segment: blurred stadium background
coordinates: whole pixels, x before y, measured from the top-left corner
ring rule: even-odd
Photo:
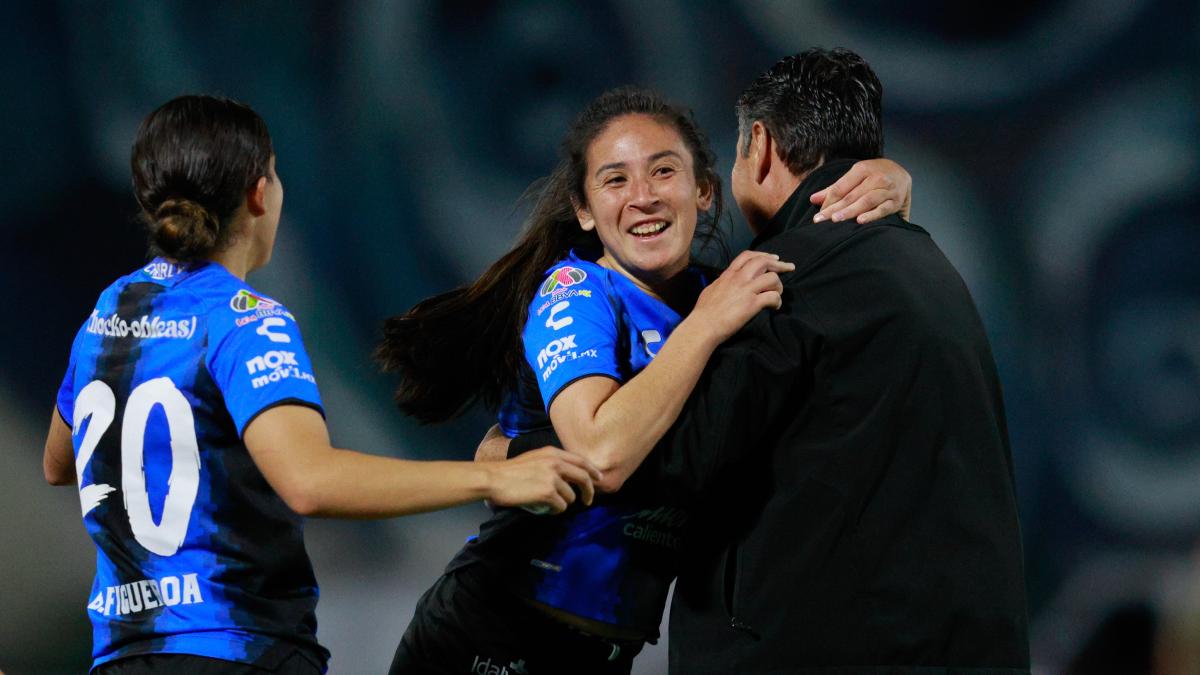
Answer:
[[[101,288],[145,259],[129,182],[128,152],[138,121],[159,103],[184,92],[220,93],[251,103],[270,124],[287,192],[275,263],[251,281],[289,304],[301,321],[325,397],[336,444],[413,458],[467,458],[490,420],[481,411],[447,427],[420,428],[389,405],[389,384],[367,358],[382,317],[467,279],[505,249],[520,225],[514,202],[528,181],[549,170],[567,121],[582,104],[606,87],[629,82],[654,86],[693,108],[728,170],[736,141],[732,104],[744,83],[779,57],[813,45],[851,47],[869,59],[884,83],[887,151],[914,175],[914,220],[928,228],[960,269],[980,305],[1004,380],[1021,503],[1036,671],[1140,673],[1150,661],[1186,663],[1198,629],[1200,505],[1200,117],[1197,113],[1200,19],[1197,4],[1162,0],[1056,0],[997,3],[749,0],[595,0],[591,2],[416,0],[405,2],[28,2],[7,6],[0,30],[4,90],[0,134],[6,166],[0,188],[0,283],[10,327],[0,331],[0,476],[0,668],[10,675],[84,672],[91,642],[85,610],[94,562],[74,490],[44,485],[39,464],[47,419],[73,334]],[[482,505],[391,522],[311,521],[307,539],[323,589],[319,618],[333,673],[382,673],[419,595],[486,513]],[[666,672],[662,643],[642,656],[637,673]],[[746,242],[737,213],[729,225],[736,243]]]

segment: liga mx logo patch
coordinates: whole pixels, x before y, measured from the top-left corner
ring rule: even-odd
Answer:
[[[230,299],[230,307],[235,311],[242,313],[257,310],[263,310],[278,306],[275,301],[249,292],[243,289],[238,291],[239,292]]]
[[[560,290],[579,283],[585,280],[587,276],[585,271],[581,269],[568,266],[564,266],[552,272],[542,286],[539,293],[540,296],[545,296]]]

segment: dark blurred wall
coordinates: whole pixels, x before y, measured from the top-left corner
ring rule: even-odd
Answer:
[[[1060,672],[1100,634],[1168,611],[1194,566],[1187,559],[1200,534],[1200,147],[1197,3],[1110,0],[990,3],[717,1],[306,2],[24,3],[7,7],[0,31],[5,95],[0,103],[0,140],[7,165],[0,187],[0,287],[10,300],[0,340],[1,469],[10,482],[0,499],[0,669],[9,674],[82,671],[91,641],[84,611],[94,558],[72,490],[41,484],[41,441],[72,336],[101,288],[145,259],[129,184],[128,153],[140,117],[171,96],[187,92],[222,93],[251,103],[270,124],[287,195],[276,263],[251,281],[290,304],[305,329],[337,443],[401,457],[467,457],[489,420],[483,411],[444,428],[419,428],[389,408],[387,380],[376,374],[368,358],[380,318],[469,278],[505,249],[519,229],[518,194],[553,165],[557,143],[574,111],[606,87],[630,82],[653,86],[693,108],[728,172],[735,141],[734,100],[744,83],[779,57],[813,45],[851,47],[871,61],[884,84],[887,151],[914,174],[914,221],[928,228],[966,278],[985,318],[1004,381],[1022,511],[1037,664],[1046,672]],[[322,583],[321,633],[334,652],[333,673],[380,672],[420,593],[486,512],[471,508],[392,523],[313,523],[308,536]],[[661,645],[645,654],[638,672],[661,672],[665,657]],[[736,212],[729,227],[736,244],[748,241]]]

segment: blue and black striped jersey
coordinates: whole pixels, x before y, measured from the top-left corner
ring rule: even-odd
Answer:
[[[670,583],[675,574],[680,535],[688,515],[657,497],[653,485],[635,475],[618,494],[599,496],[590,508],[574,508],[557,517],[534,516],[523,512],[504,512],[482,527],[479,539],[464,550],[463,561],[497,556],[515,559],[517,592],[531,600],[598,622],[641,630],[648,636],[656,635]],[[509,437],[550,428],[548,410],[555,397],[570,384],[585,377],[604,376],[623,384],[647,366],[683,317],[667,305],[641,290],[626,277],[574,252],[551,268],[530,307],[523,338],[528,367],[518,389],[503,405],[499,417],[502,429]],[[698,269],[687,272],[695,282],[693,290],[698,295],[707,281]]]
[[[68,370],[58,395],[57,410],[72,430],[84,525],[98,547],[96,576],[87,608],[94,630],[93,667],[123,656],[152,653],[185,653],[272,667],[298,649],[323,668],[329,654],[315,639],[318,588],[302,540],[302,522],[265,481],[240,438],[248,423],[263,411],[284,403],[322,409],[313,371],[292,313],[213,262],[182,268],[158,258],[145,267],[117,281],[104,291],[73,343]]]

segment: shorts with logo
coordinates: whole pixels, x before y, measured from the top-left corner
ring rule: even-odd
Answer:
[[[566,673],[581,675],[626,675],[631,672],[633,658],[643,649],[644,643],[613,641],[585,635],[541,613],[510,593],[501,580],[488,573],[482,565],[472,565],[446,573],[419,600],[414,616],[397,649],[389,673],[395,675],[560,675]]]

